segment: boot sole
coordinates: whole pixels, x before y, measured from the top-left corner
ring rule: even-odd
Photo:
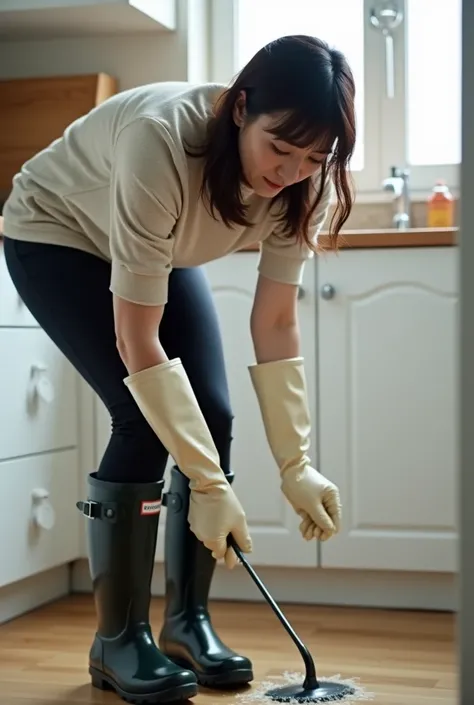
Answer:
[[[169,658],[177,665],[193,672],[198,680],[199,685],[211,688],[218,688],[222,687],[231,688],[235,686],[245,685],[254,679],[253,670],[245,669],[230,670],[219,674],[209,674],[199,671],[189,662],[185,659],[168,655]]]
[[[211,688],[219,688],[223,687],[230,688],[244,685],[253,680],[253,673],[247,670],[238,670],[216,675],[210,675],[194,671],[200,685]]]
[[[199,694],[197,684],[185,684],[152,693],[146,693],[140,694],[127,692],[121,688],[108,676],[90,667],[89,672],[91,676],[91,680],[93,687],[103,690],[113,690],[123,699],[127,702],[132,703],[168,703],[186,700]]]

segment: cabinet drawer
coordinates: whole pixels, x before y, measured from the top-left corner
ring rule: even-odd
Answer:
[[[2,402],[0,406],[0,460],[30,454],[74,446],[77,441],[77,412],[76,373],[74,369],[41,328],[19,329],[0,329],[0,388],[2,392]]]
[[[0,232],[0,327],[14,327],[19,326],[38,327],[38,323],[26,307],[14,286],[7,268],[5,260],[3,244]]]
[[[3,539],[0,564],[0,588],[9,584],[76,559],[80,551],[80,514],[75,507],[78,495],[78,454],[76,450],[70,450],[0,462],[0,535]]]

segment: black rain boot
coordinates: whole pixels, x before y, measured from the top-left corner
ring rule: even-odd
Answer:
[[[159,638],[160,649],[177,663],[194,671],[200,684],[207,687],[231,687],[248,683],[253,679],[252,664],[248,658],[239,655],[225,646],[213,629],[208,609],[208,597],[216,562],[211,553],[191,532],[188,524],[189,490],[188,480],[177,468],[172,467],[169,492],[165,494],[163,502],[167,507],[165,543],[166,606],[163,625]],[[227,475],[229,482],[233,481],[233,475]]]
[[[98,625],[89,656],[89,671],[94,687],[114,690],[125,700],[132,703],[165,703],[185,700],[199,692],[193,671],[181,669],[160,652],[153,638],[149,620],[151,588],[162,494],[164,482],[132,484],[101,481],[93,472],[88,479],[88,501],[75,504],[90,520],[87,527],[89,560]]]

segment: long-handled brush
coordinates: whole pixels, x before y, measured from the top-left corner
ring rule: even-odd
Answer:
[[[298,683],[271,689],[265,692],[266,697],[277,702],[316,703],[339,701],[349,698],[361,699],[363,693],[351,684],[330,680],[318,680],[314,662],[308,649],[298,636],[261,580],[246,559],[233,537],[229,534],[228,545],[232,547],[241,562],[297,647],[304,662],[306,673],[303,683]]]

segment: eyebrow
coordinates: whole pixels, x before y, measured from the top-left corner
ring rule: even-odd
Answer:
[[[326,157],[332,154],[333,150],[331,149],[329,150],[316,150],[311,152],[311,156],[320,157],[318,156]],[[274,141],[282,142],[286,145],[293,147],[299,148],[298,145],[295,145],[279,137],[273,133],[271,133]]]

